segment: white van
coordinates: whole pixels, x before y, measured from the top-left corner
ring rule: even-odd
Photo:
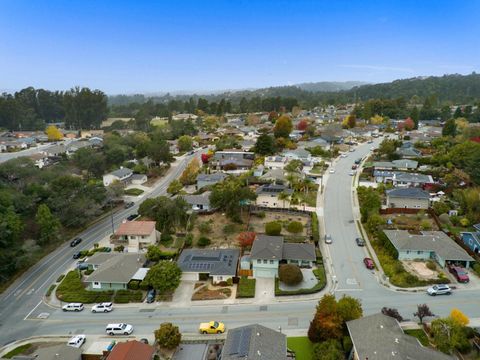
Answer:
[[[105,330],[108,335],[130,335],[133,331],[133,326],[129,324],[121,323],[117,323],[119,324],[109,324],[106,326],[106,330]]]
[[[81,311],[84,309],[84,305],[81,303],[71,303],[64,305],[62,308],[63,311],[77,311],[75,312]]]

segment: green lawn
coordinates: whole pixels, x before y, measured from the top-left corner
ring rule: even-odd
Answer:
[[[417,338],[423,346],[429,346],[429,341],[427,336],[424,330],[422,329],[412,329],[408,330],[405,330],[404,332],[405,334],[413,336]]]
[[[237,292],[236,297],[239,298],[251,298],[255,296],[255,290],[256,280],[254,279],[250,279],[246,277],[242,276],[240,279],[237,289]]]
[[[22,345],[14,349],[3,356],[3,358],[7,359],[11,359],[13,357],[21,354],[32,347],[32,344],[28,343],[24,345]]]
[[[290,350],[294,351],[296,356],[296,360],[311,360],[313,357],[313,345],[307,337],[287,337],[287,346]]]
[[[135,188],[132,188],[125,190],[124,193],[126,195],[134,196],[138,196],[142,194],[144,191],[141,189]]]

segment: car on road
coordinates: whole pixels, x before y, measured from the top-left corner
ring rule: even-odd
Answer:
[[[349,173],[350,176],[354,176],[356,172],[353,170],[352,169]]]
[[[75,247],[76,246],[82,242],[82,238],[78,237],[76,238],[75,239],[71,241],[70,245],[71,247]]]
[[[363,259],[363,261],[366,267],[366,268],[371,270],[374,269],[374,263],[372,259],[367,257]]]
[[[114,324],[109,324],[106,326],[106,330],[105,330],[108,335],[130,335],[133,331],[133,326],[129,324],[123,323],[116,323]]]
[[[330,234],[325,234],[325,235],[324,239],[326,244],[331,244],[332,242],[332,238]]]
[[[349,155],[347,153],[343,153],[339,156],[342,158],[345,158]]]
[[[335,174],[335,169],[333,168],[332,167],[329,171],[329,173],[333,174],[334,172]]]
[[[84,310],[84,306],[83,303],[69,303],[63,306],[62,305],[62,310],[65,311],[73,311],[77,312],[82,311]]]
[[[77,252],[73,254],[73,259],[79,259],[81,256],[81,252]]]
[[[192,150],[188,152],[187,155],[191,155],[194,154],[194,150]]]
[[[431,296],[442,295],[450,295],[451,293],[451,289],[448,285],[444,284],[439,284],[441,285],[435,285],[427,289],[427,294]]]
[[[86,335],[80,334],[82,335],[76,335],[69,340],[67,344],[67,345],[72,347],[79,348],[85,343],[86,339]]]
[[[138,214],[133,214],[129,215],[126,219],[127,221],[131,221],[135,220],[138,216]]]
[[[449,266],[449,270],[453,275],[459,283],[468,283],[469,281],[469,277],[465,269],[459,266]]]
[[[358,158],[360,159],[357,159],[353,162],[358,165],[361,163],[362,159],[363,158]]]
[[[154,289],[150,289],[147,294],[146,301],[148,303],[153,303],[155,301],[156,295],[156,290]]]
[[[370,150],[371,151],[375,151],[375,147],[371,147]]]
[[[355,148],[351,148],[350,147],[349,152],[354,152],[355,150]]]
[[[203,334],[220,334],[225,332],[225,325],[221,322],[213,321],[211,321],[207,323],[201,323],[199,327],[199,332]]]
[[[357,237],[355,240],[357,245],[362,247],[365,246],[365,242],[364,239]]]
[[[352,165],[351,169],[354,170],[355,170],[359,167],[357,166],[359,165],[356,164]]]
[[[374,142],[372,140],[368,140],[367,143],[370,144]]]
[[[102,302],[104,303],[95,304],[91,309],[92,312],[95,313],[102,312],[107,313],[105,312],[110,312],[113,310],[113,306],[112,302]]]
[[[126,209],[130,208],[134,206],[134,202],[127,202],[126,204],[125,202],[124,208]]]

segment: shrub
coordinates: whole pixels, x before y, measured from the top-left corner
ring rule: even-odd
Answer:
[[[149,290],[150,286],[145,282],[141,281],[139,284],[139,289],[145,291]]]
[[[348,336],[344,336],[342,340],[343,349],[346,354],[349,354],[352,348],[353,348],[353,344],[351,338]]]
[[[280,281],[288,285],[296,285],[302,282],[303,278],[303,275],[299,267],[295,265],[291,264],[284,264],[279,267],[279,277]]]
[[[139,289],[140,281],[141,280],[131,280],[127,285],[128,289],[133,290],[137,290]]]
[[[184,239],[184,246],[187,247],[191,247],[193,242],[193,235],[190,233],[188,233]]]
[[[113,301],[116,303],[140,302],[142,299],[142,292],[140,291],[124,290],[117,290],[114,297]]]
[[[223,227],[223,232],[225,235],[229,235],[233,234],[236,230],[236,226],[233,224],[228,224]]]
[[[233,286],[233,279],[232,278],[228,278],[226,282],[227,282],[227,286]]]
[[[450,208],[445,202],[439,201],[440,202],[435,202],[432,207],[436,215],[439,216],[442,214],[449,213],[447,212],[451,209]]]
[[[125,251],[124,250],[124,246],[122,245],[118,245],[120,246],[116,246],[114,249],[114,251],[121,252]]]
[[[420,226],[422,230],[431,230],[432,228],[432,226],[429,220],[425,219],[421,221]]]
[[[133,196],[137,196],[141,195],[144,191],[140,189],[136,188],[132,188],[124,191],[124,194],[127,195]]]
[[[461,218],[460,221],[460,225],[464,227],[468,227],[470,224],[469,220],[468,219],[464,217],[465,218]]]
[[[263,211],[255,213],[256,216],[262,219],[266,217],[266,213]]]
[[[297,234],[302,232],[303,230],[303,225],[301,222],[293,221],[288,224],[287,229],[288,232]]]
[[[197,244],[199,247],[203,247],[207,246],[211,244],[211,240],[209,238],[202,236],[198,238]]]
[[[197,226],[198,229],[201,234],[209,234],[212,232],[212,228],[210,222],[206,221],[199,224]]]
[[[440,215],[439,216],[439,220],[442,224],[449,225],[451,224],[451,222],[450,218],[447,213],[446,215],[445,213]]]
[[[85,289],[83,284],[79,276],[78,271],[73,270],[66,274],[66,275],[62,282],[58,286],[56,293],[58,299],[65,302],[80,302],[85,303],[106,302],[110,301],[114,292],[112,290],[104,291],[90,291]]]
[[[480,276],[480,264],[478,263],[474,263],[472,267],[473,271],[479,276]]]
[[[62,281],[65,276],[64,274],[61,274],[57,279],[56,281],[57,283]]]
[[[89,275],[94,272],[94,269],[92,268],[90,268],[84,271],[84,275],[88,276]]]
[[[269,222],[265,224],[265,231],[267,235],[273,236],[277,236],[281,234],[282,227],[281,223],[277,221],[272,221],[274,222]]]
[[[318,217],[316,213],[312,212],[311,214],[311,218],[312,236],[314,241],[317,242],[319,241],[320,236],[319,236]]]
[[[161,242],[163,243],[167,243],[173,240],[173,236],[171,234],[167,233],[162,233],[160,239]]]
[[[55,288],[56,286],[56,284],[52,284],[49,288],[46,293],[46,296],[49,297]]]
[[[436,270],[436,265],[434,261],[430,260],[429,259],[426,263],[426,267],[431,270],[433,271]]]
[[[181,340],[181,334],[178,327],[170,323],[161,323],[160,328],[154,331],[155,338],[160,347],[168,349],[174,349],[180,344]]]

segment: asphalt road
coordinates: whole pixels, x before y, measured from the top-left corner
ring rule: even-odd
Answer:
[[[231,328],[256,322],[275,329],[281,328],[286,332],[306,330],[311,319],[318,299],[270,304],[216,305],[195,305],[186,307],[176,304],[153,307],[141,304],[136,306],[117,308],[110,314],[91,314],[88,308],[81,313],[66,313],[43,304],[41,298],[52,281],[72,263],[71,256],[75,250],[65,246],[46,258],[17,281],[0,299],[0,345],[32,335],[67,334],[81,333],[90,334],[103,334],[105,325],[110,322],[128,322],[135,326],[135,334],[151,335],[161,322],[169,321],[179,325],[182,332],[196,332],[199,322],[216,319],[224,322]],[[332,234],[333,244],[326,246],[325,255],[326,261],[331,258],[333,266],[333,275],[337,281],[335,288],[336,297],[345,294],[360,298],[365,314],[377,313],[383,306],[396,307],[405,318],[411,318],[417,304],[428,303],[435,314],[445,317],[454,306],[460,308],[468,317],[478,317],[478,290],[461,289],[450,296],[429,297],[424,293],[411,293],[395,292],[380,285],[374,273],[364,268],[362,260],[366,255],[365,248],[358,248],[353,239],[359,235],[355,226],[352,203],[352,177],[348,175],[353,161],[369,152],[370,144],[360,146],[346,158],[340,158],[335,165],[336,172],[330,175],[325,186],[325,214],[326,232]],[[90,247],[95,240],[111,231],[110,219],[106,219],[80,235],[86,240],[80,249]],[[171,180],[179,175],[188,160],[184,160],[169,172],[151,197],[163,193]],[[136,206],[114,215],[117,224],[129,214],[136,211]]]
[[[41,308],[43,296],[51,284],[63,273],[76,262],[72,257],[75,252],[91,248],[94,243],[112,233],[112,217],[108,216],[77,235],[83,239],[81,244],[73,248],[69,246],[69,241],[45,257],[14,282],[0,297],[0,345],[38,332],[38,324],[23,320],[36,309]],[[166,189],[171,181],[179,177],[187,164],[195,156],[200,156],[201,151],[193,155],[183,157],[175,162],[163,178],[157,183],[155,189],[146,197],[155,197],[166,193]],[[113,213],[113,221],[115,229],[128,215],[138,212],[139,201],[133,207]],[[56,333],[55,327],[49,331]]]
[[[0,153],[0,163],[2,163],[15,158],[28,156],[45,151],[51,147],[56,146],[57,145],[46,143],[48,144],[43,144],[35,146],[37,147],[32,147],[21,151],[8,153]],[[57,143],[62,143],[67,144],[73,140],[69,139]]]

